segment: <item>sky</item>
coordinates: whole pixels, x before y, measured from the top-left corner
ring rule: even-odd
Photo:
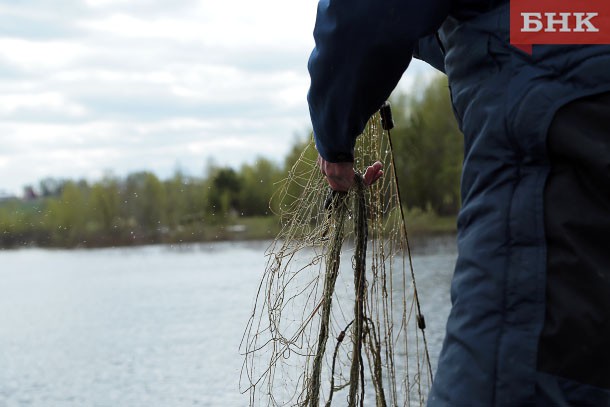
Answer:
[[[311,128],[306,100],[309,78],[305,64],[314,45],[312,34],[317,1],[313,0],[56,0],[13,0],[0,3],[0,194],[20,194],[24,185],[36,185],[43,177],[97,180],[108,174],[122,176],[135,171],[152,171],[162,178],[170,176],[178,169],[189,175],[202,176],[210,164],[236,167],[263,157],[281,162],[296,138],[305,136]],[[415,63],[399,86],[407,91],[414,81],[433,73],[422,63]]]

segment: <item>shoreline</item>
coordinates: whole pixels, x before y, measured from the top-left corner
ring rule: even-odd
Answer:
[[[61,244],[53,240],[52,236],[48,235],[38,239],[29,239],[25,236],[13,236],[10,244],[3,240],[0,250],[11,250],[25,248],[58,249],[87,249],[133,247],[152,245],[185,245],[207,243],[226,242],[273,241],[280,231],[279,217],[271,216],[266,217],[239,217],[225,223],[208,225],[204,224],[196,225],[188,225],[173,231],[160,232],[148,235],[141,231],[133,231],[122,234],[102,234],[89,236],[72,243]],[[417,240],[424,240],[440,236],[449,236],[457,234],[455,217],[441,217],[427,212],[415,211],[409,211],[406,215],[408,237],[411,243],[417,244]]]

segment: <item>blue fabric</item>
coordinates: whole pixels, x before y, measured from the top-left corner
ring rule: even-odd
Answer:
[[[543,373],[538,373],[536,379],[537,393],[535,407],[542,407],[610,407],[610,392],[591,386],[585,385],[563,378]]]
[[[490,11],[480,2],[479,12],[464,18],[457,1],[401,2],[394,9],[408,17],[394,16],[395,24],[413,23],[403,31],[397,26],[385,33],[380,3],[365,0],[321,1],[316,28],[316,47],[309,64],[312,81],[309,100],[318,151],[328,161],[346,161],[352,158],[353,143],[368,119],[389,95],[416,50],[420,57],[432,56],[432,64],[446,69],[456,116],[466,140],[462,183],[462,209],[458,218],[458,259],[451,288],[452,306],[433,387],[428,402],[428,406],[536,406],[553,405],[553,397],[578,405],[600,405],[600,400],[610,400],[610,391],[580,384],[548,381],[537,370],[537,348],[544,321],[546,270],[543,193],[549,169],[546,147],[547,130],[557,109],[571,100],[610,90],[610,46],[534,46],[533,56],[525,54],[509,45],[509,11],[507,3]],[[438,54],[429,35],[447,15],[440,28],[439,37],[445,51],[444,64],[439,63]],[[345,32],[337,37],[335,30]],[[347,28],[355,20],[359,24]]]
[[[452,307],[429,406],[469,405],[494,406],[536,405],[537,347],[544,320],[546,265],[543,202],[544,187],[549,168],[546,146],[547,129],[557,109],[571,100],[610,89],[610,46],[535,46],[533,55],[529,56],[509,45],[509,8],[505,6],[465,22],[450,18],[443,24],[440,34],[446,53],[445,63],[456,113],[465,137],[465,155],[462,182],[462,208],[458,220],[458,260],[452,285]],[[590,405],[590,399],[577,400],[578,405]]]
[[[435,34],[424,37],[417,42],[413,52],[413,57],[426,62],[441,72],[445,73],[444,53],[439,42],[439,39],[436,33]]]

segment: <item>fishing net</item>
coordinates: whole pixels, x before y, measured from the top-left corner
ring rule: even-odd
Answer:
[[[250,406],[415,406],[424,405],[432,380],[432,375],[425,335],[425,323],[421,313],[392,154],[390,133],[382,128],[381,116],[377,114],[369,122],[355,149],[355,168],[363,169],[378,159],[385,163],[385,175],[371,187],[364,187],[361,175],[356,175],[355,186],[347,193],[331,192],[317,167],[315,147],[311,141],[276,194],[282,229],[267,251],[267,263],[241,344],[244,357],[240,386],[250,397]]]

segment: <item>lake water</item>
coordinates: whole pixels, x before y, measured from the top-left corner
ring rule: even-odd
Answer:
[[[0,252],[0,407],[68,407],[97,406],[102,407],[247,406],[248,397],[239,393],[238,382],[243,359],[238,349],[265,263],[266,242],[251,243],[220,243],[183,246],[163,246],[86,250],[58,250],[26,249]],[[454,238],[431,239],[414,247],[414,264],[434,367],[444,333],[444,325],[449,309],[449,284],[456,256]]]

